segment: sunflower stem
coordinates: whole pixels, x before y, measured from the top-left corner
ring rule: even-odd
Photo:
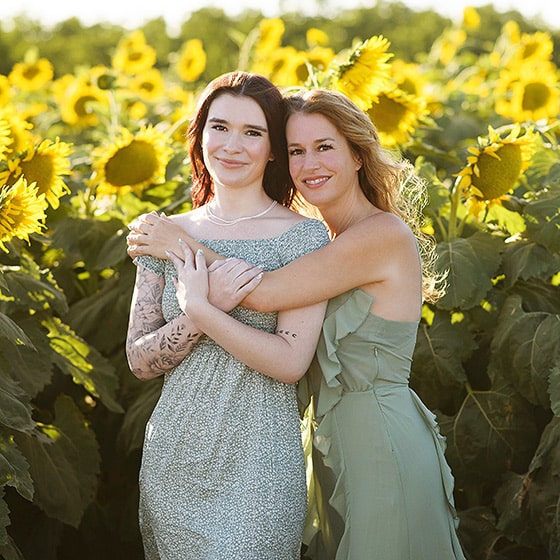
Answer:
[[[458,234],[457,219],[458,210],[462,192],[462,188],[460,188],[460,178],[458,178],[453,187],[450,198],[451,205],[450,212],[447,235],[448,239],[446,240],[451,241],[456,238]]]

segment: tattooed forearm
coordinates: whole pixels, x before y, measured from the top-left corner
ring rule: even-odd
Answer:
[[[184,323],[189,320],[182,316],[153,332],[135,337],[133,331],[127,343],[127,355],[133,374],[140,378],[147,379],[166,373],[178,365],[190,351],[203,333],[187,328],[190,326]]]
[[[169,322],[162,316],[161,301],[164,284],[162,279],[153,274],[139,273],[136,282],[126,344],[126,351],[129,365],[134,375],[142,379],[149,379],[164,374],[178,365],[191,350],[200,337],[202,333],[198,331],[189,319],[183,314]]]

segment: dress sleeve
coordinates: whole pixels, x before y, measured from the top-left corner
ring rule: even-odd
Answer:
[[[329,235],[326,226],[320,221],[313,218],[309,218],[298,223],[279,238],[281,244],[280,249],[282,264],[284,266],[290,262],[310,252],[327,245],[330,241]]]
[[[161,259],[151,256],[147,255],[145,256],[141,256],[134,258],[133,262],[136,266],[140,265],[154,273],[160,276],[165,276],[165,261]]]

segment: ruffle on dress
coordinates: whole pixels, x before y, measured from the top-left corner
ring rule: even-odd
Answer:
[[[450,512],[454,523],[450,530],[453,535],[458,526],[459,520],[454,503],[454,477],[445,457],[446,443],[446,438],[441,434],[439,425],[437,422],[437,418],[424,404],[416,393],[410,388],[413,401],[429,429],[434,441],[434,447],[436,448],[442,479],[442,483]]]
[[[331,302],[334,304],[338,298],[346,298],[344,302],[327,315],[323,323],[322,332],[317,351],[317,359],[322,375],[320,391],[316,411],[316,417],[321,420],[337,403],[342,395],[343,388],[338,376],[342,371],[342,365],[338,357],[337,352],[341,340],[350,334],[357,332],[369,316],[373,298],[362,290],[357,289],[340,296]]]
[[[315,359],[310,372],[312,379],[299,384],[300,401],[309,403],[310,391],[318,400],[315,405],[315,421],[306,423],[311,432],[312,444],[305,447],[306,459],[309,468],[313,446],[321,455],[323,465],[330,470],[335,481],[334,488],[327,502],[336,510],[345,524],[346,511],[345,470],[344,457],[340,457],[335,460],[329,453],[331,446],[331,435],[336,431],[333,416],[329,413],[342,398],[343,386],[338,377],[342,372],[342,366],[337,355],[337,351],[341,340],[350,334],[357,332],[367,319],[374,299],[361,290],[354,290],[332,299],[329,305],[333,310],[325,317]],[[308,552],[313,558],[334,557],[336,543],[319,543],[317,537],[321,530],[331,535],[331,531],[321,526],[328,516],[323,511],[325,504],[317,503],[316,493],[319,492],[320,480],[308,473],[310,509],[304,532],[304,541],[308,546]],[[308,386],[318,384],[314,391]],[[323,541],[331,538],[324,534]],[[342,304],[338,305],[339,299],[343,299]]]

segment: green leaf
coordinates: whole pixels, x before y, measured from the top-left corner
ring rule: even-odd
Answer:
[[[548,391],[550,396],[551,408],[553,412],[556,416],[560,417],[560,366],[554,366],[551,371],[548,381]]]
[[[553,368],[560,365],[560,351],[558,345],[560,338],[560,316],[542,312],[533,312],[527,313],[522,309],[520,297],[512,296],[506,300],[500,314],[498,324],[492,343],[492,355],[489,366],[489,375],[496,377],[502,377],[510,381],[519,393],[532,403],[547,408],[551,407],[548,391],[549,377]]]
[[[0,430],[0,486],[8,485],[14,487],[21,496],[31,501],[34,493],[33,482],[30,477],[29,466],[24,456],[16,446],[13,437],[3,430]]]
[[[478,232],[467,238],[458,238],[448,242],[442,242],[437,245],[438,258],[437,267],[440,272],[448,271],[448,287],[447,292],[438,302],[438,307],[444,309],[459,309],[466,310],[479,304],[483,299],[492,286],[492,279],[499,267],[501,259],[500,253],[503,246],[503,241],[500,237],[484,232]]]
[[[4,337],[14,344],[24,344],[33,348],[33,345],[31,341],[22,329],[8,316],[1,312],[0,313],[0,337]]]
[[[34,271],[22,268],[21,270],[6,272],[4,275],[8,288],[9,295],[15,298],[16,302],[27,310],[42,310],[48,307],[59,313],[65,313],[67,310],[67,304],[65,296],[56,285],[50,273]]]
[[[481,559],[506,560],[503,557],[494,555],[496,545],[499,545],[502,534],[496,527],[497,520],[495,511],[491,507],[481,506],[476,506],[459,512],[460,523],[459,524],[459,535],[461,543],[465,551],[469,553],[469,558],[476,559]]]
[[[537,201],[532,202],[527,205],[525,209],[525,215],[527,223],[527,235],[531,240],[544,246],[552,253],[560,253],[560,193],[553,196],[546,192],[545,195],[540,197]],[[556,193],[559,193],[557,188]]]
[[[495,382],[491,390],[485,391],[469,391],[456,417],[438,417],[442,432],[447,438],[447,450],[446,454],[455,476],[459,481],[458,488],[467,481],[471,484],[488,481],[498,482],[505,472],[511,470],[522,472],[527,468],[536,447],[537,429],[532,406],[514,389],[512,385],[501,379]]]
[[[551,276],[559,270],[560,266],[560,255],[553,255],[541,245],[525,240],[520,240],[506,246],[503,256],[503,269],[506,276],[504,286],[509,289],[512,286],[520,279],[527,280],[534,277],[547,278]]]
[[[72,306],[65,319],[78,333],[82,337],[102,353],[108,355],[124,347],[131,301],[132,289],[134,283],[135,267],[131,262],[120,270],[118,281],[112,280],[105,283],[102,290],[81,299]]]
[[[114,267],[124,260],[129,258],[126,251],[127,247],[126,237],[128,232],[127,228],[121,227],[110,237],[107,240],[101,248],[95,268],[98,270]]]
[[[476,347],[475,341],[463,322],[452,324],[448,313],[436,311],[432,324],[429,326],[424,323],[420,324],[412,363],[411,384],[420,395],[422,399],[431,410],[438,409],[456,408],[455,404],[459,404],[464,395],[464,387],[467,380],[463,363]]]
[[[526,282],[521,280],[515,284],[510,291],[510,295],[518,295],[523,300],[523,306],[526,311],[546,311],[553,314],[560,314],[560,286],[554,285],[550,282],[546,282],[541,279],[533,278]]]
[[[11,375],[31,398],[35,397],[51,380],[53,371],[52,361],[49,357],[51,353],[46,333],[40,326],[37,315],[32,315],[21,322],[22,327],[30,338],[33,348],[20,345],[13,345],[4,340],[0,339],[0,362],[4,371]]]
[[[52,425],[42,425],[41,433],[30,436],[16,435],[15,439],[18,446],[25,456],[30,466],[30,471],[35,487],[34,503],[48,515],[74,527],[78,527],[85,511],[94,498],[97,488],[97,477],[99,473],[100,459],[98,447],[94,433],[87,424],[83,416],[70,397],[62,395],[58,397],[55,403],[55,419]]]
[[[66,218],[59,223],[52,237],[53,246],[61,248],[74,261],[84,261],[87,270],[99,270],[103,268],[106,257],[103,253],[105,244],[124,227],[121,221],[113,218],[109,220],[76,218]],[[125,257],[126,253],[120,255],[121,262]],[[99,259],[103,259],[100,264]]]
[[[528,533],[527,541],[544,543],[550,558],[560,558],[560,418],[554,417],[542,433],[539,445],[525,475],[511,476],[507,484],[501,488],[496,497],[496,508],[501,512],[499,527],[513,539],[519,539]],[[538,539],[531,538],[531,532],[538,534]]]
[[[101,399],[104,405],[114,412],[122,412],[122,408],[115,398],[118,381],[111,363],[107,360],[93,347],[89,345],[72,331],[70,327],[54,317],[45,317],[42,322],[43,326],[47,329],[51,347],[55,353],[53,360],[62,371],[72,376],[74,382],[80,384],[92,395]]]
[[[30,398],[16,381],[15,382],[3,368],[0,372],[0,424],[15,430],[25,432],[29,432],[33,430],[35,426],[32,416],[30,402]]]
[[[515,235],[523,232],[526,228],[526,224],[524,219],[519,212],[512,211],[500,204],[495,204],[490,206],[486,221],[489,223],[494,223],[511,235]]]

